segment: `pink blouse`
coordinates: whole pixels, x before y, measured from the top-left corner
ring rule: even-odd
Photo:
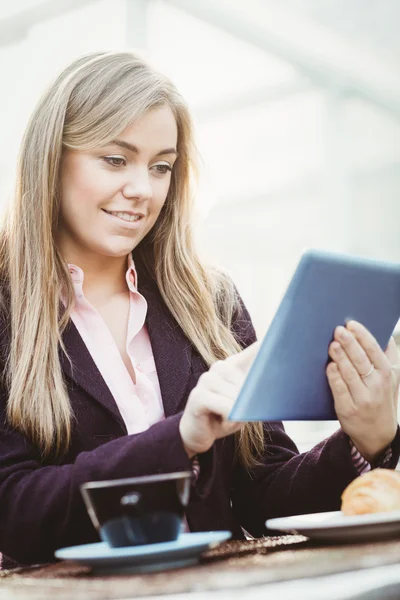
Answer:
[[[123,361],[117,346],[105,322],[98,312],[85,297],[83,291],[84,272],[77,265],[68,264],[76,296],[76,300],[71,317],[116,402],[129,434],[141,432],[147,429],[153,424],[165,418],[160,388],[151,345],[145,321],[147,310],[147,302],[137,289],[137,275],[132,257],[129,254],[129,265],[126,274],[126,279],[130,294],[130,304],[126,343],[126,351],[136,375],[136,383],[134,383]]]

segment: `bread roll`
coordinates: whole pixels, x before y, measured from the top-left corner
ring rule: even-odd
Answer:
[[[350,483],[344,491],[341,498],[342,502],[341,511],[346,515],[355,515],[400,510],[400,473],[396,471],[385,469],[375,469],[358,477]]]

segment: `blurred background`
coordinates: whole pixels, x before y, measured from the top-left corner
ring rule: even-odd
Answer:
[[[309,246],[398,261],[400,256],[400,37],[398,33],[400,2],[395,0],[16,0],[0,3],[0,209],[10,191],[19,143],[29,115],[47,83],[72,59],[89,51],[142,49],[158,68],[170,76],[188,101],[195,120],[199,150],[203,158],[201,183],[197,195],[197,237],[199,249],[205,260],[220,265],[231,273],[252,315],[259,337],[266,331],[302,251]],[[303,451],[333,431],[338,423],[285,423],[288,430]]]

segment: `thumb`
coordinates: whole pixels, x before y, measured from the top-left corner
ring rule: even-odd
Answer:
[[[229,356],[226,360],[229,364],[235,368],[238,368],[246,372],[249,370],[259,350],[261,345],[261,341],[257,341],[252,344],[243,350],[236,354]]]
[[[392,367],[396,367],[399,368],[400,364],[400,359],[398,350],[395,341],[393,337],[390,338],[390,339],[387,347],[385,353]]]

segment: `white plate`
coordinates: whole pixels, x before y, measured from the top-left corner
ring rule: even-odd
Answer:
[[[69,560],[90,566],[97,572],[106,573],[127,572],[131,573],[156,571],[187,566],[197,563],[202,552],[215,547],[232,536],[230,531],[213,531],[207,532],[184,533],[179,536],[178,540],[172,542],[115,548],[110,547],[106,542],[96,543],[63,548],[56,551],[55,555],[58,559]]]
[[[350,516],[345,516],[339,511],[316,513],[280,518],[270,519],[266,521],[267,528],[292,533],[300,534],[316,540],[339,542],[368,541],[400,536],[400,511]]]

